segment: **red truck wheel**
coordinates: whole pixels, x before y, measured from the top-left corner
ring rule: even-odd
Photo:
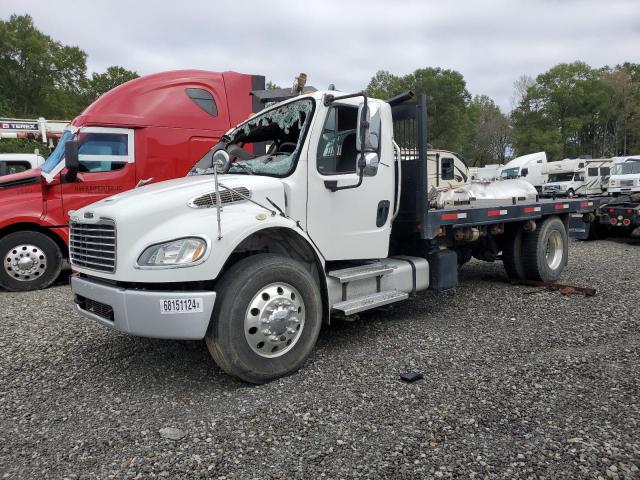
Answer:
[[[261,384],[294,372],[300,368],[315,345],[322,322],[322,305],[319,289],[313,277],[301,263],[287,257],[270,254],[260,254],[245,258],[231,267],[216,285],[216,300],[211,322],[205,339],[208,348],[217,365],[229,374],[251,383]]]
[[[525,272],[528,279],[537,281],[550,282],[558,280],[567,262],[568,254],[568,235],[564,224],[558,216],[552,216],[538,223],[536,230],[524,236],[523,245],[523,256]]]
[[[0,273],[0,286],[10,291],[28,291],[46,288],[58,278],[62,265],[62,255],[60,249],[54,241],[42,233],[33,231],[13,232],[0,240],[0,257],[3,263]]]

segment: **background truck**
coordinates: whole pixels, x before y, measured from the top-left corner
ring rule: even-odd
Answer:
[[[6,175],[17,173],[41,166],[45,160],[42,156],[37,153],[30,154],[20,153],[6,153],[4,154],[0,154],[0,177]]]
[[[548,180],[542,185],[542,196],[563,196],[572,197],[576,195],[601,195],[606,192],[612,163],[612,159],[577,158],[579,159],[566,159],[547,163],[542,171],[548,175]]]
[[[205,339],[211,355],[223,370],[248,382],[262,383],[299,369],[315,345],[322,322],[330,322],[332,312],[349,315],[403,300],[426,288],[447,289],[458,285],[458,265],[472,257],[488,261],[502,260],[511,278],[549,281],[558,279],[568,259],[567,220],[569,213],[593,210],[591,200],[539,200],[533,187],[520,179],[499,181],[495,187],[511,194],[500,200],[464,194],[473,184],[456,189],[458,196],[451,204],[437,197],[450,191],[428,192],[426,96],[410,102],[410,93],[385,101],[369,99],[363,95],[326,91],[303,95],[276,104],[228,132],[215,147],[200,160],[188,177],[150,185],[114,196],[72,212],[70,255],[75,274],[70,278],[78,311],[87,317],[116,330],[142,336],[179,339]],[[251,145],[268,144],[265,154],[251,154]],[[67,160],[72,171],[77,163],[70,142]]]
[[[542,185],[546,182],[548,177],[544,170],[547,163],[546,152],[537,152],[517,157],[505,164],[500,173],[501,179],[511,179],[522,178],[535,187],[538,192],[542,192]]]
[[[504,166],[503,164],[490,164],[480,167],[470,167],[469,169],[470,179],[477,181],[493,181],[499,179],[501,171]]]
[[[542,195],[547,197],[558,196],[563,196],[572,197],[584,187],[585,183],[585,174],[584,170],[585,164],[584,160],[578,159],[566,159],[544,164],[543,173],[549,176],[542,186]]]
[[[68,212],[108,196],[131,189],[139,185],[184,176],[198,159],[216,143],[227,130],[261,108],[260,103],[250,94],[252,90],[264,88],[264,77],[230,72],[218,73],[192,70],[153,74],[130,81],[106,93],[85,109],[64,131],[56,148],[40,168],[0,177],[0,282],[0,286],[10,290],[29,290],[46,287],[56,279],[69,249]],[[63,161],[66,141],[74,140],[79,146],[79,169],[73,177],[69,176]]]
[[[640,155],[624,157],[614,157],[607,190],[610,194],[615,196],[640,192]]]

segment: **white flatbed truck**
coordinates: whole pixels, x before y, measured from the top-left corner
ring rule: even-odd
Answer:
[[[122,193],[70,213],[70,261],[75,272],[71,279],[77,311],[101,324],[132,335],[177,339],[204,339],[213,358],[223,370],[247,382],[263,383],[298,370],[312,351],[323,322],[329,323],[333,312],[349,315],[403,300],[427,288],[448,289],[458,285],[458,266],[473,256],[487,261],[502,260],[510,277],[546,281],[558,280],[568,258],[568,215],[595,210],[590,199],[543,200],[525,195],[496,200],[471,198],[460,204],[437,208],[427,189],[426,98],[412,99],[410,93],[385,101],[331,91],[320,91],[281,101],[227,132],[219,144],[195,166],[190,176],[153,184]],[[69,141],[65,161],[72,170],[78,155]]]

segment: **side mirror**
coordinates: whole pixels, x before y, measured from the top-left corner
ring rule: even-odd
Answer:
[[[379,164],[379,159],[378,154],[373,152],[368,152],[370,153],[365,153],[365,166],[363,171],[363,175],[368,177],[375,176],[377,172]]]
[[[77,140],[70,140],[65,143],[65,166],[67,169],[66,177],[65,178],[67,182],[74,182],[77,178],[77,174],[79,170],[79,148]]]
[[[366,108],[364,102],[360,105],[358,111],[356,139],[356,149],[360,152],[373,152],[378,151],[380,140],[381,126],[381,122],[379,104],[375,102],[367,102]],[[361,143],[362,133],[362,129],[365,129],[365,143],[364,148]]]

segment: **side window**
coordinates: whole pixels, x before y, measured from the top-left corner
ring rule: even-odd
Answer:
[[[125,133],[113,133],[81,132],[78,137],[79,145],[80,171],[89,173],[100,172],[114,171],[122,169],[126,164],[132,155],[129,149],[129,134]]]
[[[574,181],[584,181],[584,173],[582,172],[576,172],[574,177]]]
[[[589,177],[593,177],[598,176],[598,168],[588,168],[587,173],[587,174]]]
[[[600,170],[600,175],[603,176],[609,176],[610,174],[610,168],[608,167],[601,167]]]
[[[358,153],[356,147],[357,107],[336,105],[330,109],[326,120],[318,147],[317,156],[317,170],[324,175],[355,173],[356,169]]]
[[[187,88],[186,93],[189,98],[203,110],[215,118],[218,114],[217,110],[217,106],[212,94],[206,90],[199,88]]]
[[[522,168],[521,171],[521,175],[522,177],[526,177],[528,174],[528,168]]]
[[[16,161],[12,161],[10,160],[6,162],[2,162],[0,166],[0,171],[2,175],[22,172],[31,168],[30,162]]]
[[[441,158],[441,176],[442,180],[454,180],[454,159],[449,157],[444,157],[446,158]]]

